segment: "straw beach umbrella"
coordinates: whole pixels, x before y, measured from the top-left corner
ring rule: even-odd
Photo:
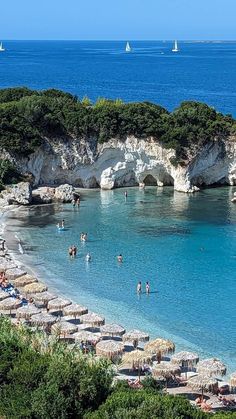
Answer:
[[[65,307],[70,305],[71,303],[71,301],[70,300],[59,297],[58,297],[54,299],[49,301],[47,306],[48,310],[54,311],[61,310]]]
[[[1,301],[11,296],[10,295],[10,294],[4,291],[0,291],[0,301]]]
[[[39,313],[40,314],[33,315],[30,320],[32,324],[39,326],[46,326],[46,327],[50,326],[57,321],[57,319],[56,317],[49,314]]]
[[[10,268],[12,269],[7,269],[6,272],[6,276],[9,281],[10,279],[10,281],[15,279],[26,274],[26,271],[22,270],[24,269],[18,268]]]
[[[133,369],[137,368],[138,369],[139,379],[140,377],[140,371],[142,367],[146,364],[150,364],[152,360],[152,356],[151,354],[141,350],[135,350],[124,354],[122,358],[122,362],[121,367],[127,365],[128,365]]]
[[[191,352],[186,351],[182,351],[180,352],[179,352],[173,356],[172,357],[171,362],[177,364],[182,367],[193,368],[193,366],[195,366],[199,360],[199,358],[198,354]]]
[[[122,337],[123,341],[126,342],[133,342],[133,346],[136,348],[137,347],[139,342],[144,342],[149,340],[149,335],[146,333],[135,329],[125,333]]]
[[[158,377],[162,376],[162,377],[166,378],[166,379],[176,375],[180,375],[181,371],[180,367],[178,365],[171,363],[173,362],[162,361],[161,362],[155,365],[152,369],[152,374],[154,377]]]
[[[110,336],[112,337],[117,336],[121,336],[125,333],[125,329],[121,326],[116,324],[108,324],[101,326],[100,330],[103,336]]]
[[[32,315],[39,314],[40,312],[41,311],[32,304],[27,304],[29,305],[18,308],[16,314],[17,318],[30,319]]]
[[[210,359],[206,359],[199,362],[197,366],[197,370],[199,374],[204,374],[210,376],[222,376],[226,374],[226,370],[227,370],[226,366],[220,360],[216,358],[208,358]]]
[[[194,390],[201,391],[203,396],[203,392],[206,391],[211,391],[215,392],[216,391],[218,387],[218,383],[216,379],[204,374],[200,374],[189,378],[188,383],[189,386]]]
[[[57,295],[54,294],[47,291],[43,291],[45,292],[39,293],[36,297],[35,295],[35,300],[38,302],[42,302],[43,304],[47,304],[49,301],[54,299],[57,298]]]
[[[47,286],[44,284],[40,282],[36,282],[26,285],[22,290],[22,292],[26,294],[34,294],[41,293],[45,291],[47,291]]]
[[[25,275],[21,276],[12,281],[15,287],[23,287],[29,284],[34,283],[39,281],[34,277],[28,274]]]
[[[0,302],[0,311],[10,311],[10,315],[12,310],[19,308],[21,305],[22,304],[21,301],[12,297],[9,297],[1,301]]]
[[[77,332],[78,328],[77,326],[69,322],[65,321],[59,321],[52,325],[51,331],[57,335],[62,335],[65,337],[66,334],[71,334]]]
[[[146,344],[144,348],[146,351],[156,355],[158,362],[160,362],[162,356],[169,353],[173,353],[175,350],[175,345],[172,341],[160,338],[158,338]]]
[[[99,333],[94,333],[87,331],[83,330],[78,332],[77,332],[73,334],[73,338],[74,337],[76,342],[86,342],[90,343],[95,344],[100,341],[101,337],[101,334]]]
[[[85,314],[80,317],[81,322],[85,324],[91,325],[92,327],[104,325],[105,321],[105,318],[93,312],[88,312],[90,313]]]
[[[124,345],[122,342],[118,342],[113,340],[103,340],[99,342],[98,342],[96,346],[96,354],[111,359],[113,359],[118,356],[122,354],[124,350]]]
[[[63,311],[63,315],[66,316],[74,316],[76,318],[78,316],[82,316],[80,315],[87,314],[88,312],[88,308],[86,307],[80,306],[82,305],[72,303],[68,306],[64,307]]]

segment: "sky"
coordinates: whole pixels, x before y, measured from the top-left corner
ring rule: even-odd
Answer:
[[[236,10],[236,0],[4,0],[1,3],[0,24],[0,39],[5,40],[116,40],[167,40],[171,39],[188,40],[236,40],[236,26],[235,22]]]

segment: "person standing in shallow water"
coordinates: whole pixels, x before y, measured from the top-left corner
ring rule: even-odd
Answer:
[[[146,283],[146,294],[149,295],[150,293],[150,286],[148,280]]]
[[[126,200],[128,195],[127,191],[126,190],[124,194],[125,198]]]
[[[142,284],[140,280],[137,285],[137,293],[140,294],[141,294],[142,290]]]

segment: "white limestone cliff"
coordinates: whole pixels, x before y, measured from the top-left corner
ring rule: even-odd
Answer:
[[[208,143],[200,150],[196,151],[194,157],[190,157],[185,166],[173,165],[174,150],[164,148],[159,142],[151,138],[139,139],[132,137],[127,137],[125,141],[114,139],[99,145],[94,139],[74,139],[46,139],[44,145],[38,150],[27,158],[8,156],[17,166],[22,173],[32,173],[35,185],[57,185],[68,183],[74,186],[90,188],[99,187],[103,189],[110,189],[123,186],[132,186],[140,184],[154,184],[158,186],[173,185],[176,190],[184,192],[194,192],[204,185],[210,185],[219,183],[230,184],[236,184],[236,143],[234,138],[212,141]]]

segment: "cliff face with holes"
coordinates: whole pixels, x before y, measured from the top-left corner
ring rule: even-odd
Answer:
[[[209,142],[202,149],[194,151],[184,166],[177,166],[172,163],[176,151],[164,148],[156,140],[149,138],[140,140],[134,137],[127,137],[125,141],[114,139],[99,145],[95,139],[77,139],[73,138],[57,139],[46,139],[42,147],[25,159],[16,156],[12,156],[2,151],[0,158],[7,158],[14,162],[21,173],[31,173],[34,180],[34,185],[56,185],[68,183],[78,187],[92,188],[97,187],[108,189],[146,184],[151,184],[159,186],[173,185],[176,190],[184,192],[192,192],[203,186],[218,184],[236,184],[236,142],[234,137],[227,140]]]

